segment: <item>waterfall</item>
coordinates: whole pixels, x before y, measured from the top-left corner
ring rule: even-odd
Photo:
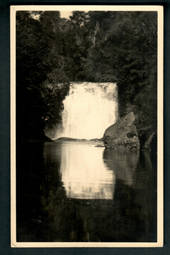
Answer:
[[[57,132],[56,137],[66,137],[80,139],[88,139],[99,138],[103,137],[104,132],[107,127],[113,124],[116,120],[118,116],[117,90],[116,83],[101,83],[83,82],[81,83],[71,83],[70,88],[69,95],[65,98],[64,102],[64,109],[62,114],[63,130],[59,132]]]

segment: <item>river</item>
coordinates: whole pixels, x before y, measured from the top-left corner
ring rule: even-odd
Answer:
[[[156,177],[156,164],[149,152],[139,152],[141,153],[105,149],[100,141],[74,140],[68,140],[66,139],[53,142],[40,143],[28,143],[22,151],[20,158],[17,162],[17,241],[42,242],[145,242],[156,241],[156,232],[157,224],[156,205],[157,190]]]

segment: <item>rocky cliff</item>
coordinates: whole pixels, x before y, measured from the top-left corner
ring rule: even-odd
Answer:
[[[125,149],[134,151],[139,150],[140,146],[139,138],[138,135],[136,127],[134,123],[135,121],[135,116],[133,112],[131,112],[121,118],[114,124],[107,128],[104,134],[103,140],[106,148],[116,148],[114,149],[120,148],[120,147]]]

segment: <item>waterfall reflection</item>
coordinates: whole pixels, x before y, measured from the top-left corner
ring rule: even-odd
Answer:
[[[20,174],[17,178],[18,187],[17,192],[17,232],[17,241],[22,242],[129,242],[155,242],[157,235],[157,177],[156,164],[147,152],[140,154],[139,161],[135,158],[135,154],[138,159],[138,153],[112,150],[105,150],[101,147],[94,147],[96,143],[64,142],[45,142],[43,155],[39,148],[40,144],[28,144],[23,152],[23,160],[18,170]],[[84,167],[85,172],[93,169],[92,173],[87,172],[87,174],[92,176],[93,184],[85,184],[86,188],[91,186],[92,190],[88,192],[88,196],[93,195],[94,198],[101,197],[101,188],[103,188],[105,195],[105,199],[76,199],[68,197],[69,194],[65,187],[69,182],[69,177],[71,181],[71,192],[75,191],[72,179],[81,180],[83,184],[86,180],[86,176],[82,172]],[[76,166],[80,166],[77,179],[73,172],[67,172],[67,168],[63,166],[64,154],[67,159],[68,166],[72,162],[71,170],[76,170]],[[77,196],[82,197],[84,191],[77,188]],[[74,160],[70,161],[69,157],[70,153],[74,153]],[[93,191],[95,184],[98,185],[98,193]],[[99,173],[97,173],[97,168],[92,167],[97,164]],[[109,196],[113,198],[114,193],[114,199],[108,199]],[[87,183],[91,183],[89,178]]]
[[[86,199],[113,199],[114,190],[115,182],[115,177],[114,172],[109,170],[104,163],[102,155],[103,155],[104,147],[96,147],[96,144],[91,142],[63,142],[61,146],[61,165],[60,169],[63,183],[65,188],[67,197],[71,198]]]

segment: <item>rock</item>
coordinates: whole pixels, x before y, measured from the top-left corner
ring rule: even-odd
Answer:
[[[106,148],[112,148],[116,149],[118,147],[124,147],[129,150],[133,150],[134,151],[139,149],[140,148],[140,144],[136,127],[134,123],[135,119],[135,116],[133,112],[131,112],[121,118],[114,124],[107,128],[104,134],[103,140]]]

